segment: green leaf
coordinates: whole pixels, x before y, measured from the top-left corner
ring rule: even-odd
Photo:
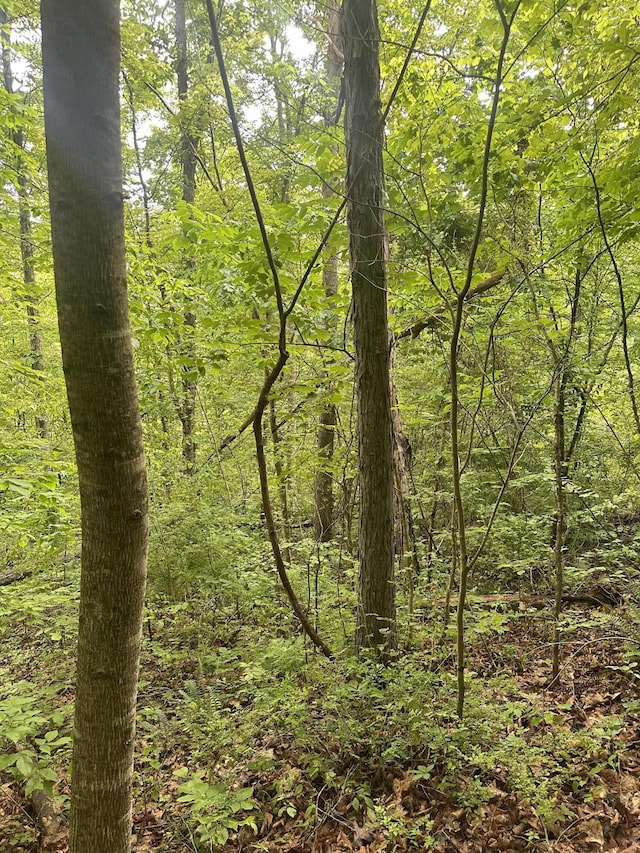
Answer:
[[[16,767],[21,774],[26,778],[32,773],[34,766],[34,758],[33,754],[26,752],[21,752],[17,754]]]

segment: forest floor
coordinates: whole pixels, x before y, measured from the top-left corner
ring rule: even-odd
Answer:
[[[640,678],[624,605],[611,610],[572,605],[565,614],[561,676],[550,685],[549,616],[533,608],[502,612],[495,606],[477,605],[469,618],[468,688],[464,721],[455,716],[455,661],[426,613],[414,629],[412,642],[389,668],[363,663],[348,655],[334,663],[313,655],[299,637],[269,637],[267,626],[239,626],[230,616],[212,626],[210,616],[185,604],[153,608],[146,629],[140,689],[132,849],[134,853],[204,851],[324,853],[433,850],[448,853],[492,851],[599,851],[640,853]],[[27,609],[2,637],[0,712],[0,752],[35,754],[31,767],[54,768],[59,814],[39,822],[15,762],[0,772],[0,850],[4,853],[63,853],[67,852],[68,746],[73,658],[64,626],[73,622],[72,607],[61,603],[34,616]]]

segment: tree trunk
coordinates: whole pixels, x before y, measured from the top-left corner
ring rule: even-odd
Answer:
[[[318,455],[318,467],[315,474],[314,485],[314,529],[316,541],[321,542],[329,542],[333,537],[334,507],[333,476],[330,469],[334,451],[334,439],[336,423],[336,408],[334,404],[327,404],[320,412],[316,437],[316,444]]]
[[[22,155],[25,145],[24,129],[18,128],[12,132],[13,142],[17,151],[15,166],[16,170],[19,213],[20,248],[26,297],[26,311],[31,368],[38,374],[43,374],[44,366],[41,328],[35,292],[36,281],[33,260],[33,250],[31,220],[31,212],[26,174]],[[7,14],[5,8],[0,8],[0,26],[2,30],[2,59],[4,88],[10,96],[13,92],[13,76],[11,64],[10,33]],[[35,424],[38,435],[42,438],[48,438],[48,425],[46,417],[42,414],[36,414]],[[40,378],[44,383],[44,374]]]
[[[187,101],[189,87],[185,0],[175,0],[175,26],[177,57],[177,77],[181,130],[182,201],[193,205],[195,198],[195,176],[197,160],[196,151],[198,140],[189,130],[188,122],[182,112]],[[178,413],[182,427],[182,451],[185,473],[190,476],[196,471],[196,446],[194,436],[197,386],[187,367],[187,375],[182,378],[182,391],[178,409]],[[181,335],[181,352],[191,363],[195,362],[195,347],[194,336],[196,324],[196,314],[187,306],[184,315],[184,329]],[[192,260],[188,259],[184,262],[190,279],[195,273],[195,266]]]
[[[395,488],[394,497],[395,549],[399,571],[409,571],[408,584],[412,600],[413,583],[420,573],[420,568],[416,545],[415,529],[410,498],[410,484],[412,461],[412,448],[403,428],[399,407],[398,391],[393,375],[395,371],[395,342],[391,336],[390,350],[391,356],[391,376],[390,391],[392,422],[394,481]],[[411,600],[408,613],[412,613]]]
[[[374,648],[387,652],[396,646],[393,505],[393,459],[389,372],[390,349],[387,309],[386,260],[387,247],[382,208],[383,196],[383,167],[382,156],[384,123],[380,105],[379,35],[376,0],[345,0],[343,7],[343,40],[345,51],[345,129],[346,133],[348,220],[350,243],[355,359],[355,376],[358,410],[357,429],[360,487],[359,554],[360,567],[357,636],[357,648]]]
[[[283,461],[283,451],[279,427],[277,421],[275,399],[270,395],[268,406],[269,418],[269,429],[273,450],[274,471],[276,476],[280,509],[282,533],[284,540],[282,548],[283,555],[287,564],[291,566],[291,543],[292,537],[287,482],[287,476],[284,470]],[[269,370],[265,367],[265,379],[267,378]]]
[[[337,421],[336,405],[328,402],[320,412],[316,437],[316,443],[318,454],[318,466],[314,481],[314,526],[316,541],[327,542],[333,538],[334,510],[333,475],[331,468],[334,451],[335,428]],[[326,69],[327,93],[327,101],[325,109],[325,128],[332,128],[336,126],[341,74],[344,59],[338,46],[339,38],[339,11],[337,0],[328,0],[326,23],[328,39],[328,47]],[[325,263],[323,269],[323,287],[325,295],[329,301],[328,326],[332,332],[335,328],[335,320],[333,314],[333,300],[338,290],[338,256],[334,253]],[[323,199],[329,199],[333,193],[332,189],[325,181],[322,188]],[[323,370],[322,380],[327,383],[327,371]]]
[[[560,363],[559,372],[555,380],[554,409],[554,462],[555,484],[554,552],[555,594],[553,615],[554,623],[552,666],[552,676],[554,680],[559,676],[560,631],[559,626],[564,585],[565,540],[567,527],[566,483],[568,474],[568,467],[565,449],[565,410],[566,366]]]
[[[48,0],[42,3],[42,22],[45,122],[55,280],[62,355],[78,469],[82,519],[82,561],[71,807],[70,853],[126,853],[130,849],[133,754],[137,684],[145,581],[148,530],[147,485],[127,305],[120,129],[119,80],[120,41],[118,0]]]

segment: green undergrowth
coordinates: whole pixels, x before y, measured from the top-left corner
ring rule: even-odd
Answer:
[[[450,637],[436,643],[435,614],[423,612],[413,628],[413,648],[403,648],[389,667],[355,657],[336,632],[337,657],[329,661],[315,653],[298,632],[284,603],[276,599],[263,609],[242,604],[243,618],[238,618],[232,596],[224,601],[209,594],[187,601],[170,602],[152,590],[146,613],[139,695],[136,808],[157,806],[164,826],[156,849],[172,850],[186,822],[200,850],[251,842],[257,851],[266,832],[308,833],[346,820],[373,827],[391,851],[401,837],[423,850],[431,846],[438,809],[460,809],[475,815],[498,797],[518,797],[536,818],[527,831],[542,834],[574,819],[576,804],[594,797],[602,768],[615,768],[626,747],[620,732],[638,710],[635,650],[609,666],[629,687],[629,695],[609,713],[582,719],[565,695],[526,682],[526,673],[548,671],[546,660],[537,658],[538,639],[548,631],[544,616],[535,611],[518,615],[476,608],[471,632],[466,712],[462,722],[455,716],[455,677]],[[28,794],[36,788],[66,792],[70,747],[72,685],[79,570],[75,565],[56,578],[32,577],[7,587],[0,601],[0,631],[4,653],[0,666],[0,754],[1,777]],[[567,630],[601,630],[596,620],[574,617]]]
[[[184,753],[201,796],[182,785],[181,792],[191,794],[192,814],[200,824],[203,840],[214,836],[220,844],[227,836],[220,804],[220,784],[243,794],[243,823],[231,818],[235,828],[254,825],[258,812],[263,820],[296,819],[311,829],[328,813],[384,826],[390,841],[397,832],[425,846],[429,841],[427,812],[410,819],[391,797],[400,779],[413,798],[454,804],[474,813],[501,792],[514,794],[527,801],[544,826],[551,827],[574,816],[559,794],[564,790],[588,796],[599,768],[614,765],[622,745],[615,742],[623,721],[615,716],[586,731],[576,730],[561,708],[552,712],[521,696],[508,678],[472,682],[466,718],[461,722],[455,717],[453,675],[428,671],[420,654],[407,655],[388,669],[347,659],[338,662],[304,661],[303,644],[283,641],[254,654],[251,663],[228,650],[222,655],[220,671],[190,682],[173,698],[174,708],[170,715],[158,707],[147,728],[150,738],[157,732],[158,743],[179,742],[180,733],[190,742]],[[233,801],[227,805],[227,817],[234,813]],[[186,771],[181,765],[176,773],[182,779]],[[217,796],[208,799],[208,784]],[[298,666],[291,664],[298,651]]]

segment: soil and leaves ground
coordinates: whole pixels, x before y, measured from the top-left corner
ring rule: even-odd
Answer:
[[[415,613],[410,638],[391,667],[355,659],[348,647],[332,662],[306,648],[282,602],[233,613],[211,596],[170,603],[151,597],[145,630],[139,704],[133,851],[189,851],[292,851],[319,853],[435,850],[450,853],[485,851],[609,851],[613,853],[640,851],[640,652],[632,641],[637,612],[623,601],[615,607],[568,606],[564,614],[563,667],[557,682],[550,685],[549,608],[501,609],[500,596],[475,603],[466,618],[470,629],[469,688],[464,721],[455,717],[455,670],[451,635],[442,636],[441,609]],[[0,725],[0,849],[9,853],[66,853],[67,825],[77,568],[63,576],[26,578],[3,589]],[[35,818],[32,791],[52,781],[60,815],[44,826]]]

